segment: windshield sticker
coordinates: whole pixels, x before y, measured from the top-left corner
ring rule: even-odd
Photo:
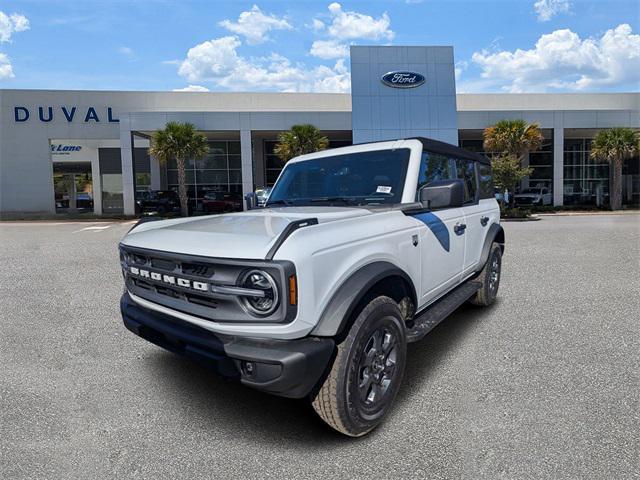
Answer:
[[[376,192],[377,193],[391,194],[392,188],[391,186],[378,186]]]

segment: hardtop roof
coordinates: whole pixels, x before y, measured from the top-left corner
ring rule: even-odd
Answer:
[[[423,146],[423,150],[447,156],[452,156],[486,164],[490,164],[490,160],[486,156],[473,152],[464,149],[454,145],[440,141],[423,137],[411,137],[406,140],[415,139],[421,142]]]

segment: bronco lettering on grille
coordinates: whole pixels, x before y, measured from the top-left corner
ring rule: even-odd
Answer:
[[[204,282],[195,281],[170,275],[162,274],[132,266],[129,269],[131,274],[139,277],[153,280],[171,285],[175,285],[186,288],[191,288],[195,290],[208,292],[210,288],[208,283]]]

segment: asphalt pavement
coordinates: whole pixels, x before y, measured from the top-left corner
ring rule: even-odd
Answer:
[[[219,379],[198,365],[167,352],[129,333],[122,324],[118,305],[122,287],[116,245],[131,225],[126,223],[0,223],[0,479],[211,478],[274,478],[585,479],[628,479],[640,476],[640,215],[599,216],[545,217],[537,222],[505,223],[507,244],[498,303],[487,309],[463,306],[419,343],[411,345],[403,386],[391,415],[381,427],[364,438],[352,439],[337,434],[321,422],[306,403],[269,396]]]

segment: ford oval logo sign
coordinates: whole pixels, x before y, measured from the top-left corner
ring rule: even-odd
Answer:
[[[393,71],[387,73],[381,77],[381,80],[385,85],[396,88],[412,88],[417,87],[425,83],[425,77],[421,74],[415,72],[405,71]]]

